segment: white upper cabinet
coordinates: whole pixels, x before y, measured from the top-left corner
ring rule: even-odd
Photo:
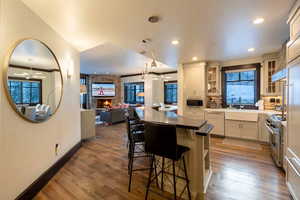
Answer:
[[[287,58],[287,62],[289,63],[293,61],[299,57],[300,55],[300,15],[299,8],[300,2],[299,0],[293,9],[288,20],[288,22],[290,26],[290,40],[287,44],[287,52],[286,54]]]
[[[296,12],[298,13],[294,13],[296,14],[290,17],[293,17],[289,19],[290,29],[290,38],[291,40],[295,40],[299,35],[300,31],[300,12]]]

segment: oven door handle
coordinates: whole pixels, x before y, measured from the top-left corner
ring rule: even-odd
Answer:
[[[298,161],[296,161],[296,158],[288,159],[290,158],[286,157],[285,158],[289,165],[291,167],[298,177],[300,177],[300,173],[296,167],[295,168],[294,162],[298,164],[296,165],[300,165],[298,163]]]
[[[274,131],[270,128],[268,123],[265,123],[265,125],[269,132],[273,135],[275,135]]]

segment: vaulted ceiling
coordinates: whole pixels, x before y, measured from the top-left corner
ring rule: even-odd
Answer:
[[[179,63],[191,61],[194,56],[201,60],[214,60],[223,61],[235,59],[253,57],[280,49],[283,42],[288,39],[289,34],[286,22],[288,13],[295,0],[176,0],[63,0],[24,0],[22,1],[63,37],[82,53],[82,58],[92,57],[114,56],[106,52],[105,47],[112,45],[130,51],[141,52],[140,40],[147,38],[151,38],[151,45],[158,60],[172,67],[176,67]],[[121,66],[111,62],[106,69],[116,68],[111,71],[126,72],[128,66]],[[162,20],[153,25],[146,20],[152,15],[158,15]],[[257,17],[264,17],[265,23],[256,26],[251,22]],[[124,53],[124,59],[135,59],[139,56]],[[179,45],[172,45],[171,40],[179,40]],[[248,52],[247,48],[255,48],[255,52]]]

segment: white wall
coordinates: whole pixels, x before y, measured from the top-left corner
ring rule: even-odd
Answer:
[[[144,80],[143,78],[142,80],[142,76],[135,76],[125,77],[121,78],[121,98],[123,103],[124,101],[124,83],[140,82],[144,82],[145,98],[145,105],[147,106],[151,106],[154,104],[164,103],[164,81],[176,81],[177,79],[177,73],[170,73],[172,74],[167,74],[162,76],[154,75],[147,75]]]
[[[71,148],[80,141],[80,121],[79,88],[79,53],[69,45],[55,32],[19,0],[0,0],[0,62],[3,65],[5,57],[9,49],[15,41],[26,37],[38,39],[46,43],[52,49],[58,60],[62,68],[64,80],[64,94],[61,106],[55,116],[46,122],[39,124],[34,124],[26,121],[19,117],[11,107],[8,102],[4,90],[2,77],[3,73],[3,66],[0,72],[0,156],[0,199],[7,200],[14,199]],[[66,79],[66,70],[72,62],[74,63],[74,76],[69,80]],[[60,143],[61,147],[58,157],[55,154],[54,148],[56,143]]]

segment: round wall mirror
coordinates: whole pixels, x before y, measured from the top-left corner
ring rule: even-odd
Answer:
[[[61,70],[57,60],[50,48],[40,41],[32,39],[25,39],[27,40],[22,40],[16,43],[7,58],[5,66],[4,80],[6,88],[6,92],[10,103],[13,108],[20,116],[29,121],[37,123],[45,121],[55,114],[60,104],[62,96],[63,86],[63,82]]]

